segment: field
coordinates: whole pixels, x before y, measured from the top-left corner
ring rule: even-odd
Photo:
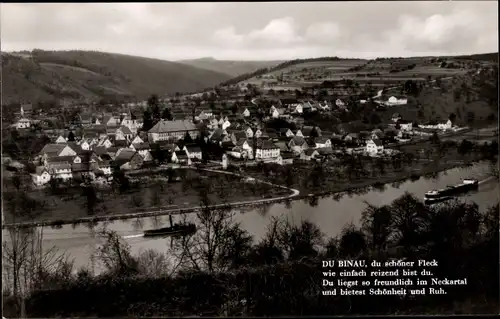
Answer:
[[[288,191],[262,184],[245,183],[235,176],[187,170],[181,181],[169,183],[162,176],[149,177],[133,185],[129,191],[122,193],[108,189],[101,189],[96,191],[98,200],[95,205],[93,214],[89,214],[87,196],[83,196],[83,189],[78,187],[69,188],[56,192],[49,188],[30,191],[28,196],[39,201],[45,201],[45,206],[37,211],[38,216],[35,220],[73,220],[79,218],[91,216],[121,214],[163,209],[187,208],[199,206],[201,201],[200,192],[207,191],[211,203],[218,203],[267,198],[288,194]],[[13,221],[10,205],[5,204],[5,221],[8,223]],[[16,222],[28,221],[30,219],[17,216]],[[8,194],[4,193],[5,197],[10,198],[15,195],[11,192]]]
[[[286,67],[270,72],[263,76],[255,77],[242,82],[243,85],[251,84],[260,87],[268,85],[272,87],[276,90],[294,90],[304,86],[322,83],[324,81],[340,81],[346,79],[352,80],[363,86],[369,83],[374,86],[396,85],[408,80],[419,81],[425,81],[429,78],[457,76],[466,74],[467,70],[463,69],[440,68],[437,63],[429,63],[421,59],[407,59],[397,62],[357,60],[323,61],[306,62]],[[416,64],[413,69],[406,70],[405,65]],[[286,83],[279,83],[278,78],[282,75]],[[396,68],[401,65],[401,70],[397,72],[390,72]]]

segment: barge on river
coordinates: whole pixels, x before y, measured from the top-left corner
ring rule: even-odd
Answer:
[[[447,186],[446,188],[437,190],[433,190],[426,192],[424,197],[425,201],[436,201],[434,202],[445,200],[444,198],[465,193],[469,191],[475,190],[478,188],[479,184],[478,180],[474,179],[464,179],[461,184],[453,186]]]
[[[146,230],[144,232],[144,237],[167,236],[184,236],[189,235],[195,233],[197,229],[195,224],[191,223],[181,224],[174,224],[172,220],[172,216],[169,214],[170,223],[170,227],[165,227],[156,229]]]

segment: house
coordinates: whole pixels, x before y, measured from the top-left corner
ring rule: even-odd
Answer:
[[[116,140],[125,140],[129,141],[133,136],[133,132],[126,126],[121,126],[116,130],[115,135]]]
[[[55,143],[58,144],[63,144],[67,143],[67,139],[61,135],[60,135],[56,138]]]
[[[49,173],[45,167],[43,166],[38,166],[35,171],[36,172],[31,174],[32,182],[37,186],[42,186],[46,184],[50,181],[51,177]]]
[[[71,147],[66,144],[48,144],[44,146],[44,148],[40,151],[39,155],[43,158],[47,158],[65,156],[75,156],[78,154]]]
[[[202,160],[202,152],[200,147],[195,145],[185,145],[183,149],[191,160],[195,159]]]
[[[221,123],[221,128],[224,130],[228,129],[231,125],[231,121],[230,123],[229,120],[227,118],[226,116],[226,118],[222,124]]]
[[[262,135],[263,134],[261,130],[257,128],[254,133],[254,138],[260,138]]]
[[[130,149],[120,149],[116,154],[114,161],[115,165],[117,165],[120,169],[125,170],[134,170],[138,169],[143,165],[144,161],[143,157],[139,153],[134,150]]]
[[[18,129],[23,129],[30,128],[31,124],[31,121],[28,119],[24,118],[20,118],[14,125],[15,128]]]
[[[299,103],[295,104],[293,104],[289,106],[289,108],[292,114],[293,113],[298,114],[302,114],[303,112],[303,105]]]
[[[155,126],[148,131],[148,138],[150,143],[155,143],[156,141],[169,140],[176,140],[183,139],[187,133],[190,135],[192,139],[196,139],[199,135],[199,129],[191,121],[187,120],[176,120],[170,121],[160,120]]]
[[[144,143],[144,140],[138,135],[136,135],[132,140],[130,143],[133,144],[140,144]]]
[[[321,137],[316,137],[314,140],[315,143],[317,148],[330,148],[332,147],[331,140],[327,137],[323,137],[319,136]]]
[[[112,115],[105,115],[104,114],[103,119],[101,124],[105,126],[111,126],[109,127],[119,126],[121,121],[119,117],[116,117]]]
[[[247,138],[253,138],[254,134],[254,133],[251,127],[248,126],[244,126],[244,133],[245,133]]]
[[[249,110],[247,109],[249,108],[245,108],[243,112],[241,113],[243,117],[249,117],[251,114]]]
[[[371,155],[381,154],[382,153],[384,148],[382,143],[379,138],[375,140],[368,140],[366,143],[366,152],[370,154]]]
[[[305,151],[304,149],[302,153],[300,153],[300,159],[308,161],[316,159],[314,158],[318,156],[319,156],[319,152],[317,150],[313,149],[306,149]]]
[[[80,124],[87,127],[92,125],[92,118],[93,118],[92,114],[86,113],[82,113],[78,115],[79,119],[78,119]]]
[[[402,119],[401,115],[398,113],[394,113],[392,116],[391,120],[394,122],[397,122]]]
[[[288,144],[289,149],[295,153],[298,154],[302,153],[302,151],[308,149],[308,145],[306,141],[303,137],[299,136],[296,136],[292,138]]]
[[[236,145],[238,141],[244,139],[242,140],[247,140],[247,134],[245,132],[237,131],[238,132],[233,132],[231,135],[231,141]]]
[[[273,104],[269,110],[269,115],[273,116],[273,113],[278,111],[277,110],[277,109]]]
[[[387,100],[386,104],[389,105],[403,105],[407,104],[407,99],[405,98],[398,98],[394,96],[392,96]]]
[[[435,124],[430,124],[418,125],[419,128],[424,129],[434,129],[443,130],[443,131],[451,129],[453,126],[453,124],[451,120],[449,119],[445,122],[443,122]]]
[[[280,148],[270,141],[268,140],[258,140],[257,143],[255,150],[255,159],[261,159],[265,160],[266,159],[277,158],[280,154]]]
[[[280,136],[286,136],[288,138],[295,136],[291,129],[287,128],[280,128]]]
[[[112,174],[111,163],[110,161],[104,160],[102,161],[100,161],[98,165],[99,165],[99,169],[103,172],[104,175],[108,175],[108,176]]]
[[[113,146],[113,142],[110,137],[107,136],[100,139],[97,144],[97,147],[102,147],[109,148]]]
[[[171,160],[173,163],[177,163],[185,165],[191,165],[191,160],[186,152],[187,151],[181,150],[179,151],[177,151],[173,152],[171,159]]]
[[[400,127],[398,128],[402,131],[408,132],[412,131],[412,122],[403,120],[398,120],[400,121],[397,121],[396,125]]]
[[[135,143],[137,144],[132,144],[130,145],[130,149],[137,151],[143,158],[145,162],[148,162],[153,160],[153,158],[150,152],[150,148],[151,150],[149,143]]]
[[[295,157],[293,153],[288,151],[286,152],[280,152],[280,156],[279,156],[281,159],[281,165],[292,164],[293,164],[294,158]]]
[[[48,169],[49,174],[51,175],[51,179],[58,179],[63,181],[67,181],[73,178],[73,176],[71,168],[72,163],[52,163]]]
[[[89,150],[91,145],[91,142],[90,141],[86,139],[83,139],[77,143],[83,151],[84,150]]]
[[[346,105],[345,104],[341,99],[337,99],[335,102],[335,104],[338,108],[342,108]]]
[[[297,130],[296,130],[293,132],[294,136],[303,137],[304,137],[304,136],[301,130],[299,129]]]

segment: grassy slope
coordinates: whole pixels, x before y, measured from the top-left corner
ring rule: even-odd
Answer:
[[[201,69],[191,66],[179,63],[147,58],[116,54],[84,51],[34,51],[35,63],[18,55],[2,53],[3,89],[3,102],[29,101],[46,100],[59,97],[78,100],[95,100],[105,97],[113,96],[145,98],[154,93],[160,94],[195,91],[214,85],[231,77],[219,72]]]
[[[224,73],[229,75],[235,77],[239,75],[252,72],[259,69],[269,67],[273,67],[284,61],[241,61],[219,60],[214,59],[210,58],[203,58],[201,59],[188,60],[178,61],[181,63],[203,69],[215,71]]]

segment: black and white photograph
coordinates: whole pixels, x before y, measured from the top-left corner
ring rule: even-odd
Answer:
[[[242,317],[496,314],[500,313],[498,106],[498,1],[300,1],[292,2],[172,2],[0,3],[1,91],[2,318],[169,317]]]

